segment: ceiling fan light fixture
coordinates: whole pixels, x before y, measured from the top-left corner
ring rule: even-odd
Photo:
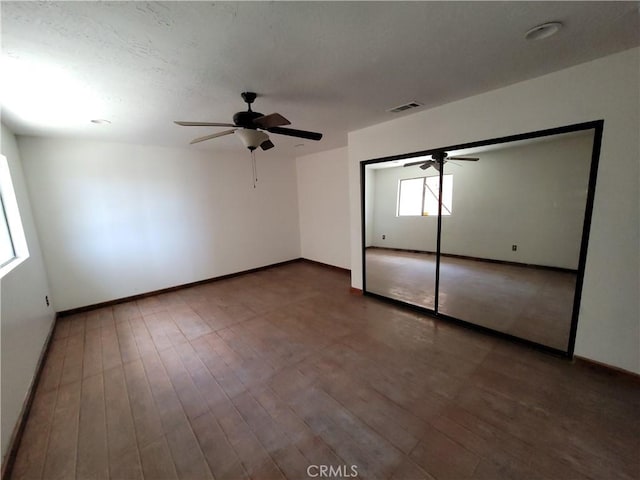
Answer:
[[[535,41],[544,39],[556,34],[563,26],[562,22],[554,21],[552,22],[548,22],[534,27],[527,31],[525,35],[525,39],[531,41]]]
[[[265,133],[261,131],[247,128],[243,128],[236,131],[235,133],[240,139],[245,147],[252,151],[259,147],[265,141],[269,140],[269,136]]]

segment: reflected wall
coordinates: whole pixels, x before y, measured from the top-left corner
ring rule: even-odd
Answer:
[[[365,292],[423,308],[430,312],[515,337],[565,353],[572,353],[586,249],[602,123],[586,124],[371,161],[362,162],[363,200],[363,256]],[[401,185],[416,177],[436,186],[437,204],[444,214],[431,211],[413,215],[400,215]],[[441,164],[404,166],[408,163],[428,162],[432,155],[446,151],[447,156]],[[477,158],[477,161],[456,161],[450,157]],[[441,195],[438,182],[444,181]]]

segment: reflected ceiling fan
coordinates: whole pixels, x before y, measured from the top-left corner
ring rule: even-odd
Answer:
[[[404,167],[419,165],[421,169],[425,170],[433,166],[437,171],[440,171],[440,167],[446,163],[451,160],[462,161],[477,161],[480,159],[476,157],[449,157],[446,151],[440,151],[442,152],[437,152],[432,155],[430,160],[423,160],[404,164]]]
[[[290,121],[278,113],[274,113],[267,115],[252,111],[251,104],[255,101],[257,94],[253,92],[243,92],[241,96],[248,106],[248,110],[235,113],[233,117],[233,123],[175,121],[177,125],[187,126],[233,127],[226,130],[194,139],[189,143],[193,144],[231,134],[237,135],[245,146],[252,152],[259,147],[263,150],[268,150],[274,146],[266,132],[318,141],[323,137],[321,133],[307,131],[288,128],[283,128],[284,125],[290,125]]]

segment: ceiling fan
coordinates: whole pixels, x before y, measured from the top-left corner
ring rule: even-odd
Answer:
[[[480,159],[476,157],[448,157],[447,152],[441,151],[442,152],[437,152],[432,155],[432,159],[424,161],[424,160],[404,164],[404,167],[419,165],[421,169],[425,170],[433,166],[437,171],[440,171],[440,167],[446,163],[451,160],[464,161],[477,161]]]
[[[251,104],[255,101],[257,94],[253,92],[243,92],[241,96],[248,106],[248,110],[235,113],[233,117],[233,123],[201,122],[175,121],[177,125],[187,126],[233,127],[227,130],[197,138],[189,142],[192,144],[227,135],[234,134],[238,136],[248,150],[253,151],[259,147],[265,150],[275,147],[266,132],[318,141],[322,138],[322,134],[314,132],[281,127],[285,125],[290,125],[290,121],[278,113],[264,115],[251,109]]]

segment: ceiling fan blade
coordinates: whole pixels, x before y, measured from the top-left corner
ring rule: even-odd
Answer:
[[[404,167],[408,167],[417,165],[421,165],[425,163],[425,161],[423,160],[420,161],[407,163],[402,166]]]
[[[451,160],[470,161],[477,161],[480,159],[476,157],[449,157],[446,159]]]
[[[228,123],[206,122],[199,122],[179,121],[174,121],[175,124],[183,126],[203,126],[226,127],[235,127],[236,125]]]
[[[267,131],[278,134],[296,137],[317,141],[321,139],[323,135],[320,133],[313,132],[294,129],[289,128],[275,127],[267,128]]]
[[[253,120],[253,123],[260,128],[265,129],[286,125],[290,125],[290,121],[278,113],[272,113],[272,114],[259,117]]]
[[[425,170],[433,166],[435,168],[439,171],[439,169],[437,164],[438,163],[432,160],[428,160],[430,161],[423,162],[421,166],[420,164],[420,168],[423,170]]]
[[[273,148],[275,145],[268,139],[269,140],[265,140],[260,146],[262,149],[263,150],[267,150]]]
[[[194,144],[197,143],[211,139],[227,135],[234,133],[237,129],[230,129],[232,130],[228,130],[221,132],[216,133],[201,137],[195,139],[190,142],[190,144]]]

